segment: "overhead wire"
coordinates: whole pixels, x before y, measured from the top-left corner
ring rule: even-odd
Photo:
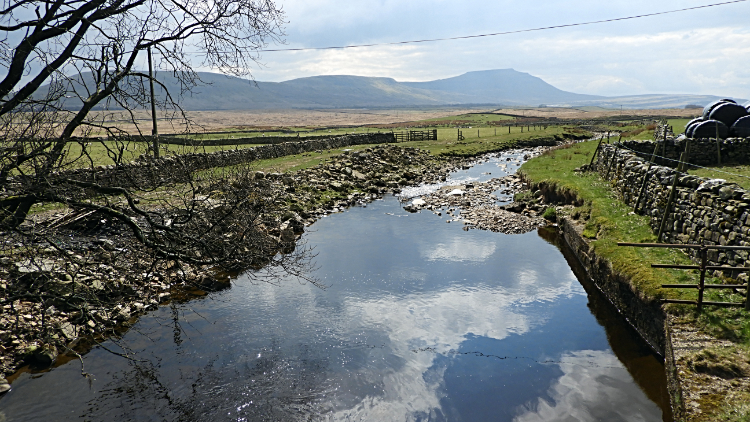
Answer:
[[[258,52],[282,52],[305,51],[335,50],[395,45],[399,45],[434,42],[489,37],[548,30],[598,24],[630,20],[689,11],[746,2],[749,0],[734,0],[723,2],[665,11],[615,18],[592,21],[524,29],[492,33],[451,37],[388,42],[382,43],[361,44],[342,46],[314,47],[284,48],[274,49],[259,49]]]

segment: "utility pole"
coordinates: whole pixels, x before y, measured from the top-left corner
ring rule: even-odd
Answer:
[[[154,86],[153,81],[153,71],[152,58],[151,47],[148,47],[148,57],[149,75],[150,93],[151,101],[152,123],[152,128],[153,148],[154,158],[159,158],[159,146],[157,122],[155,102]]]

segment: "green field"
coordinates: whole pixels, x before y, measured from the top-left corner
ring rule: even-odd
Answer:
[[[470,113],[472,114],[467,114],[423,120],[424,121],[414,122],[418,124],[420,123],[439,122],[442,124],[456,124],[460,123],[462,124],[467,123],[472,124],[487,124],[491,122],[497,122],[514,120],[514,117],[499,114],[489,113]]]

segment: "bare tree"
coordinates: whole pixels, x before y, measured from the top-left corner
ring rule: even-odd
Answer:
[[[284,12],[270,0],[3,0],[0,12],[0,65],[5,74],[0,81],[0,274],[3,296],[0,304],[14,311],[16,328],[26,322],[17,317],[23,312],[39,316],[42,337],[50,334],[45,321],[59,313],[87,330],[126,319],[132,313],[112,308],[124,298],[141,298],[142,306],[152,306],[173,284],[193,280],[202,288],[208,284],[201,271],[235,270],[272,264],[277,270],[301,274],[303,255],[277,253],[294,248],[294,237],[289,234],[300,229],[299,220],[282,209],[284,188],[256,178],[244,167],[202,172],[172,156],[167,175],[157,161],[149,158],[148,143],[123,131],[117,119],[124,115],[141,135],[141,120],[149,106],[149,81],[162,88],[158,108],[189,127],[189,122],[179,106],[179,97],[200,83],[197,68],[212,68],[233,76],[251,77],[250,69],[258,59],[258,50],[268,42],[281,40]],[[158,55],[160,69],[170,71],[177,90],[142,72],[148,48]],[[119,179],[103,181],[98,177],[102,164],[122,168]],[[139,155],[147,157],[141,166],[124,165]]]
[[[125,110],[135,119],[134,110],[147,108],[149,97],[143,81],[149,81],[148,74],[138,70],[149,48],[161,54],[162,67],[173,71],[183,92],[194,87],[199,81],[195,66],[211,67],[236,76],[249,76],[249,68],[257,58],[257,50],[270,39],[275,40],[281,35],[282,11],[270,0],[51,0],[47,1],[5,0],[1,11],[0,30],[5,31],[5,38],[0,41],[0,64],[7,74],[0,82],[0,126],[4,135],[0,166],[0,187],[5,187],[11,177],[19,175],[33,179],[35,184],[47,182],[51,173],[72,164],[91,160],[84,145],[71,157],[69,146],[74,134],[87,134],[96,129],[112,136],[121,134],[116,125],[106,125],[108,113],[91,113],[96,108]],[[30,208],[39,200],[38,192],[19,192],[17,188],[12,197],[1,198],[0,207],[0,227],[10,229],[22,224]],[[106,144],[108,157],[117,165],[123,158],[122,145]],[[180,109],[172,93],[167,94],[161,105],[162,109]],[[202,56],[200,63],[193,63],[191,49]],[[77,111],[67,111],[74,105]]]

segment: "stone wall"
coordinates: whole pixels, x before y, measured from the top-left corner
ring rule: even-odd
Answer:
[[[688,162],[702,166],[716,165],[718,161],[718,154],[720,149],[722,163],[745,163],[750,162],[750,138],[729,138],[718,142],[714,139],[690,139],[690,154]],[[660,165],[672,167],[676,167],[677,162],[685,148],[687,138],[667,138],[665,147],[664,141],[658,141],[657,155],[655,162]],[[625,148],[636,152],[641,158],[650,159],[657,142],[651,141],[624,141],[620,143]]]
[[[162,144],[170,144],[199,147],[202,146],[217,146],[236,145],[259,144],[274,144],[290,142],[295,142],[327,139],[342,136],[340,135],[318,135],[316,136],[269,136],[247,137],[233,138],[211,139],[195,139],[183,138],[176,136],[160,136],[158,141]],[[152,137],[146,136],[138,139],[145,142],[152,142]]]
[[[189,173],[210,168],[236,165],[262,159],[270,159],[302,153],[339,148],[356,145],[387,143],[394,143],[395,139],[392,133],[372,133],[364,134],[347,135],[330,138],[265,145],[249,148],[209,153],[194,153],[169,156],[154,160],[150,158],[118,166],[112,165],[72,170],[52,174],[51,178],[66,178],[109,186],[146,188],[171,183],[185,182]]]
[[[735,184],[703,178],[678,172],[675,199],[668,217],[662,242],[670,243],[750,246],[750,193]],[[635,207],[645,176],[646,184],[640,203],[639,212],[651,216],[651,228],[657,233],[666,207],[676,170],[668,167],[652,165],[649,170],[648,162],[630,151],[621,148],[619,144],[603,144],[594,165],[597,172],[612,182],[614,189],[625,203]],[[748,251],[734,251],[721,252],[714,250],[709,252],[710,265],[744,266],[748,258]],[[700,151],[701,145],[691,147],[691,151]],[[743,140],[740,144],[747,144],[749,140]],[[739,278],[747,279],[743,273]],[[738,151],[748,147],[743,145]],[[623,146],[630,145],[626,141]]]

